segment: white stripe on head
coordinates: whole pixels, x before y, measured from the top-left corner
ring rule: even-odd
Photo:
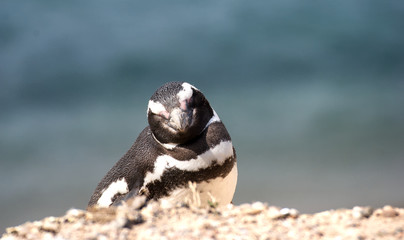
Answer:
[[[153,101],[154,100],[150,100],[148,104],[148,108],[147,113],[149,113],[149,111],[150,111],[155,114],[160,114],[162,112],[166,112],[166,109],[165,108],[161,103]]]
[[[123,179],[119,179],[114,182],[111,183],[103,192],[100,198],[98,199],[97,204],[98,206],[103,207],[107,207],[111,205],[112,203],[112,198],[117,194],[124,194],[128,192],[129,191],[127,183],[124,177]]]
[[[157,158],[154,164],[154,171],[146,173],[145,180],[143,186],[146,186],[147,184],[156,180],[160,180],[165,170],[174,167],[184,171],[188,171],[195,172],[204,169],[209,168],[214,163],[221,165],[228,159],[233,156],[233,147],[231,141],[222,141],[221,143],[210,149],[198,156],[194,159],[186,160],[178,160],[168,155],[162,155]]]
[[[181,102],[191,98],[193,93],[193,92],[192,88],[196,89],[195,87],[188,83],[184,82],[181,86],[182,86],[182,90],[178,92],[177,96],[179,100],[179,102]]]

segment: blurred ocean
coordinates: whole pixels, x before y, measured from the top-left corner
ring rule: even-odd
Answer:
[[[229,130],[238,154],[239,180],[234,202],[238,204],[257,200],[284,207],[293,207],[306,213],[335,208],[348,208],[358,205],[380,206],[388,204],[404,208],[404,3],[400,1],[317,1],[313,2],[291,1],[124,1],[23,1],[1,0],[0,8],[0,233],[7,227],[52,215],[59,216],[72,207],[84,209],[99,180],[126,151],[146,125],[146,106],[149,98],[158,87],[168,81],[188,81],[203,91]]]

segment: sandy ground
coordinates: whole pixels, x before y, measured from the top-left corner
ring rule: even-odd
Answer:
[[[404,209],[394,208],[390,206],[386,206],[380,209],[373,209],[369,207],[357,207],[350,209],[331,210],[313,214],[299,214],[297,210],[285,208],[282,209],[259,202],[237,206],[233,205],[218,207],[199,208],[191,204],[179,204],[172,206],[163,202],[152,202],[141,208],[145,202],[141,199],[136,199],[118,207],[99,209],[92,209],[88,211],[73,209],[67,211],[65,215],[60,217],[48,217],[40,221],[28,222],[19,226],[8,228],[1,240],[22,239],[97,239],[101,240],[114,239],[234,239],[355,239],[359,240],[370,239],[404,239]]]

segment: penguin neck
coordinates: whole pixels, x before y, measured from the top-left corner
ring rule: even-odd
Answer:
[[[178,144],[172,143],[163,143],[158,140],[155,136],[153,132],[151,135],[153,136],[154,140],[164,147],[165,148],[169,150],[171,150],[175,148]]]

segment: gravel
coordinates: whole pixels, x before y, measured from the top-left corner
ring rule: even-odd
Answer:
[[[352,209],[345,209],[331,210],[313,214],[301,214],[295,209],[274,207],[262,202],[255,202],[251,204],[233,205],[217,207],[202,208],[183,203],[175,205],[159,202],[151,202],[144,206],[144,199],[136,199],[118,207],[83,210],[75,209],[69,209],[63,217],[48,217],[40,221],[28,222],[19,226],[8,228],[1,240],[24,239],[96,239],[100,240],[117,239],[240,239],[354,239],[358,240],[371,239],[404,239],[404,209],[388,206],[378,209],[357,206]]]

